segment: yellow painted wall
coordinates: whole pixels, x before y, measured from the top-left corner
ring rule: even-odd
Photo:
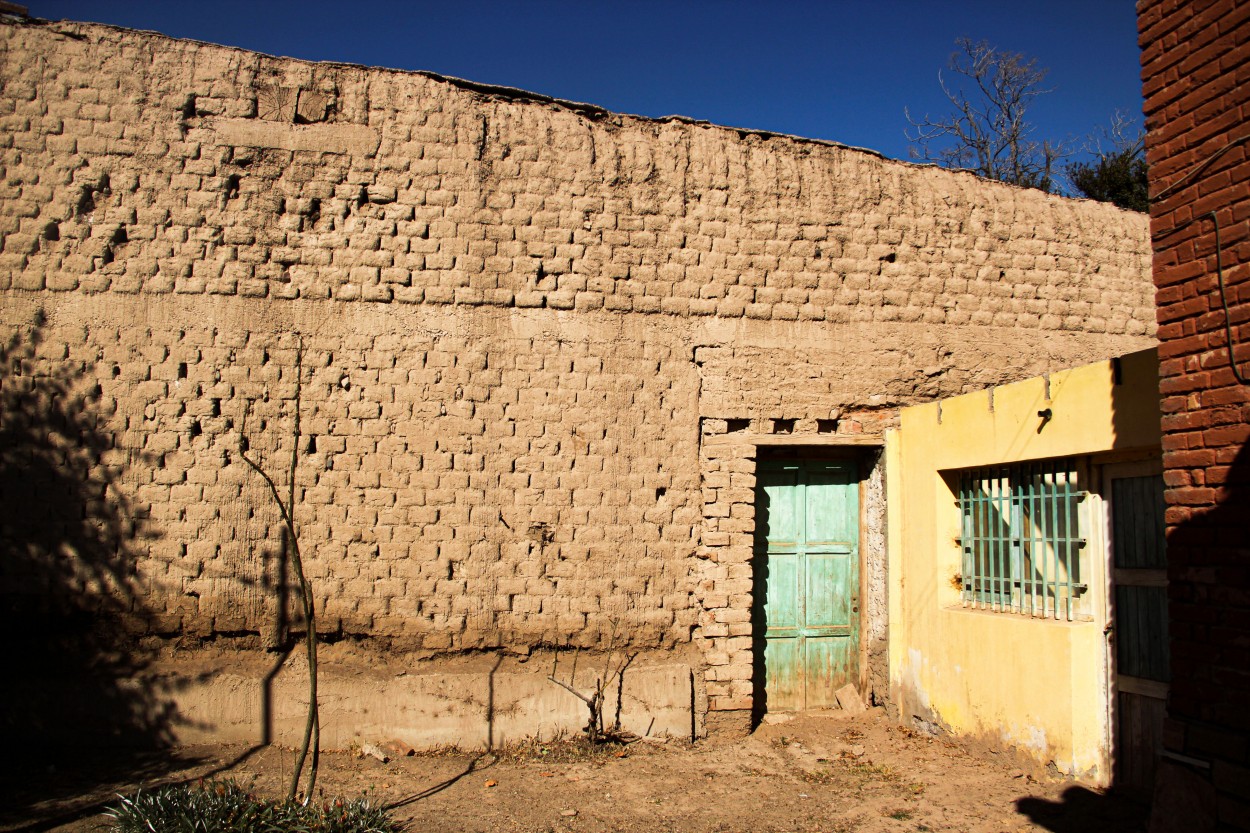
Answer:
[[[1090,591],[1088,620],[1065,622],[963,608],[956,576],[961,571],[959,512],[941,471],[1046,458],[1092,455],[1093,463],[1132,451],[1159,452],[1159,422],[1156,353],[1151,350],[942,401],[905,409],[886,443],[890,602],[890,667],[892,695],[903,722],[926,721],[952,732],[1017,747],[1043,764],[1053,762],[1061,771],[1104,784],[1109,779],[1106,620],[1106,548],[1100,498],[1096,493],[1084,501],[1085,560]],[[1043,425],[1038,410],[1051,409],[1052,418]]]

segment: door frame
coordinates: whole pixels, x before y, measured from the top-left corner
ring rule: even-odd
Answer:
[[[1105,522],[1103,526],[1105,557],[1104,631],[1108,636],[1106,640],[1107,742],[1106,748],[1108,764],[1107,783],[1114,786],[1119,772],[1120,760],[1120,728],[1121,720],[1119,698],[1121,692],[1142,694],[1166,701],[1170,684],[1143,680],[1142,685],[1130,684],[1134,691],[1130,691],[1121,685],[1114,630],[1117,626],[1115,597],[1116,577],[1113,525],[1116,508],[1110,484],[1114,479],[1157,475],[1161,480],[1163,471],[1161,452],[1098,461],[1098,488],[1104,507]],[[1166,566],[1163,571],[1163,586],[1166,587]]]

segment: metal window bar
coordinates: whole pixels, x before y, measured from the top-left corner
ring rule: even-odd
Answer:
[[[1055,546],[1050,548],[1050,569],[1048,573],[1050,577],[1049,586],[1046,590],[1046,601],[1050,606],[1049,614],[1059,619],[1059,546],[1057,541]],[[1059,530],[1059,500],[1050,500],[1050,528]]]
[[[1081,581],[1080,550],[1086,541],[1080,536],[1079,503],[1087,494],[1079,488],[1075,464],[1070,460],[1056,460],[969,470],[959,473],[957,502],[961,512],[962,594],[964,606],[1072,621],[1081,613],[1080,600],[1087,588]]]
[[[1032,529],[1031,552],[1029,582],[1029,615],[1034,616],[1045,616],[1045,608],[1042,583],[1045,569],[1038,569],[1039,560],[1044,560],[1046,551],[1045,546],[1045,539],[1039,524],[1033,523]],[[1034,487],[1031,497],[1031,518],[1040,518],[1045,508],[1041,485],[1044,480],[1041,470],[1035,467],[1031,474]]]
[[[1011,533],[1019,527],[1014,519],[1015,509],[1015,497],[1008,470],[1003,469],[998,472],[997,479],[1000,498],[998,516],[1001,520],[999,527],[1000,539],[1000,560],[997,566],[998,572],[999,593],[998,597],[999,611],[1011,610],[1014,585],[1012,566],[1016,541],[1016,537]]]
[[[1013,606],[1014,584],[1015,573],[1013,569],[1013,563],[1018,540],[1014,532],[1020,528],[1015,518],[1016,510],[1016,497],[1012,485],[1009,469],[1000,470],[998,477],[1001,498],[1000,509],[1000,517],[1002,521],[1000,529],[1002,556],[999,579],[1001,589],[1000,596],[1000,611],[1010,611]]]
[[[1061,555],[1067,555],[1066,551],[1061,550],[1061,539],[1057,538],[1053,554],[1055,590],[1053,598],[1053,603],[1055,619],[1060,617],[1060,606],[1063,601],[1063,576],[1071,574],[1067,569],[1066,558],[1061,564]],[[1066,479],[1060,479],[1064,476],[1056,471],[1054,486],[1058,499],[1053,502],[1060,519],[1057,534],[1065,534],[1070,520],[1068,502],[1064,499],[1069,491]]]
[[[1008,566],[1009,578],[1009,601],[1011,610],[1018,612],[1021,608],[1023,589],[1021,581],[1024,574],[1023,565],[1026,547],[1024,534],[1028,527],[1025,522],[1025,505],[1026,495],[1019,490],[1010,487],[1010,477],[1008,476],[1011,512],[1009,528],[1017,533],[1010,536],[1010,546],[1011,560]]]
[[[1002,578],[1002,552],[1003,540],[1001,519],[1002,515],[1002,482],[1000,478],[992,474],[991,478],[992,500],[992,510],[990,518],[992,525],[992,551],[993,555],[989,569],[991,588],[990,600],[993,607],[1001,606],[1003,585]]]

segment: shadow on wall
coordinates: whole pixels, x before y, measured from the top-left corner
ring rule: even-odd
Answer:
[[[751,563],[753,583],[751,615],[752,637],[752,698],[751,725],[752,730],[759,726],[768,712],[766,652],[766,635],[768,626],[765,605],[758,601],[766,598],[769,573],[769,564],[766,554],[770,504],[769,495],[763,488],[757,488],[755,496],[756,523],[753,554]]]
[[[1245,705],[1250,694],[1250,678],[1246,673],[1246,611],[1250,599],[1250,444],[1231,444],[1209,448],[1209,463],[1199,460],[1191,495],[1204,498],[1203,488],[1214,490],[1215,505],[1209,508],[1194,507],[1194,512],[1168,535],[1169,588],[1168,593],[1172,675],[1168,703],[1168,718],[1176,723],[1164,728],[1165,747],[1185,757],[1161,759],[1156,773],[1151,833],[1204,833],[1218,829],[1217,813],[1224,805],[1213,782],[1213,771],[1235,772],[1250,736],[1250,726]],[[1221,753],[1236,762],[1225,767],[1219,760],[1211,768],[1185,760],[1208,761]],[[1239,424],[1207,433],[1239,435]],[[1236,781],[1226,774],[1224,789],[1237,796]]]
[[[131,682],[151,660],[134,636],[146,626],[150,614],[139,597],[133,543],[152,536],[119,487],[125,459],[104,427],[108,414],[100,389],[83,364],[68,360],[63,346],[42,344],[42,316],[0,345],[0,625],[3,629],[7,679],[0,687],[0,748],[23,753],[3,756],[33,782],[45,751],[50,759],[70,741],[76,751],[100,742],[111,747],[162,747],[170,741],[173,710],[152,687]]]
[[[1247,568],[1247,528],[1250,520],[1250,445],[1231,444],[1195,458],[1204,482],[1191,484],[1199,489],[1214,489],[1214,506],[1197,508],[1168,534],[1168,617],[1171,634],[1169,718],[1190,721],[1200,742],[1219,743],[1232,750],[1245,733],[1247,684],[1244,673],[1234,670],[1244,666],[1244,653],[1231,618],[1241,615],[1250,596],[1250,572]],[[1074,786],[1064,793],[1062,803],[1027,797],[1017,800],[1018,811],[1045,828],[1058,833],[1147,829],[1143,821],[1134,821],[1133,808],[1143,816],[1148,813],[1150,833],[1205,833],[1216,831],[1219,799],[1209,771],[1176,759],[1160,757],[1153,783],[1153,807],[1128,804],[1115,794],[1105,795]],[[1162,729],[1169,749],[1189,758],[1207,757],[1202,750],[1186,746],[1183,734],[1176,725]]]

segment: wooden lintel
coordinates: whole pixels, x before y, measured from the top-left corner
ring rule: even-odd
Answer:
[[[732,444],[744,444],[760,446],[880,447],[884,445],[883,436],[835,434],[768,434],[745,432],[734,432],[725,434],[707,435],[702,437],[702,442],[707,445]]]

